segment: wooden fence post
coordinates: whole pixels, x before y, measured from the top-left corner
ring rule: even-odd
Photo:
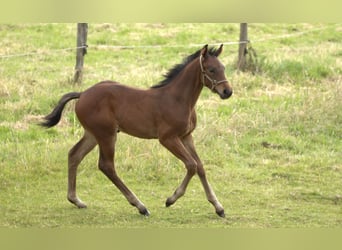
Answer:
[[[87,52],[87,42],[88,24],[86,23],[78,23],[77,26],[77,42],[76,61],[75,72],[74,79],[74,83],[82,83],[83,71],[82,73],[84,61],[84,56]]]
[[[248,34],[248,28],[247,23],[241,23],[240,26],[240,42],[239,46],[238,63],[237,67],[239,71],[240,70],[244,71],[246,67],[246,56],[247,52]]]

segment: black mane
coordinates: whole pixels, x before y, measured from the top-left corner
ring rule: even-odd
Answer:
[[[177,64],[172,68],[164,75],[165,79],[161,81],[156,85],[155,85],[150,88],[159,88],[169,84],[185,67],[200,55],[201,51],[201,49],[183,59],[182,63],[178,64]],[[211,48],[208,50],[208,54],[212,56],[214,56],[215,55],[217,50],[215,48]]]

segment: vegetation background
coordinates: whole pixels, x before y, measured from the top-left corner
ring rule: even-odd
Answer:
[[[94,150],[83,162],[78,172],[78,193],[89,207],[81,211],[66,201],[67,169],[67,152],[82,136],[82,130],[73,112],[73,104],[68,105],[62,121],[57,127],[46,131],[35,124],[50,111],[65,92],[82,91],[100,80],[111,79],[136,87],[147,88],[162,80],[164,73],[183,58],[208,43],[213,44],[238,40],[239,24],[97,24],[91,23],[88,32],[88,53],[85,59],[85,70],[82,85],[72,85],[75,60],[76,24],[0,24],[0,227],[11,228],[21,227],[98,228],[198,228],[341,227],[342,221],[342,74],[342,24],[249,24],[249,38],[257,56],[252,63],[256,72],[236,72],[237,45],[226,45],[220,59],[226,66],[226,74],[234,88],[234,96],[225,102],[206,89],[202,93],[197,105],[198,115],[198,126],[194,136],[198,151],[204,163],[211,183],[226,211],[225,220],[216,216],[211,205],[205,199],[204,193],[197,177],[192,180],[185,196],[169,209],[164,207],[165,201],[186,174],[183,165],[155,141],[136,139],[120,133],[116,158],[118,174],[148,207],[151,213],[149,218],[142,217],[129,205],[121,194],[97,169],[98,151]],[[162,45],[157,47],[117,48],[121,46]]]

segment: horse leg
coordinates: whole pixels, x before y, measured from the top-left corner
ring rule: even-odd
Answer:
[[[225,217],[224,209],[220,202],[218,200],[213,190],[207,180],[204,168],[202,163],[195,149],[191,133],[183,139],[183,143],[194,159],[196,160],[197,164],[197,173],[199,177],[204,189],[208,200],[215,208],[217,214],[221,217]]]
[[[175,191],[172,196],[168,197],[166,201],[166,206],[168,207],[175,203],[181,196],[183,196],[190,181],[195,174],[196,172],[197,167],[197,163],[193,158],[184,145],[179,137],[173,137],[175,138],[160,139],[160,143],[165,147],[179,159],[184,163],[187,170],[186,176],[185,177],[180,185]]]
[[[125,196],[129,203],[137,208],[142,215],[149,216],[149,212],[144,205],[136,196],[122,181],[117,175],[114,164],[114,156],[116,136],[116,131],[114,136],[104,136],[100,138],[97,138],[98,140],[100,152],[99,163],[99,168],[113,183],[121,192]]]
[[[76,182],[77,168],[80,163],[82,160],[96,145],[97,144],[95,139],[89,132],[85,131],[84,135],[80,141],[76,144],[74,146],[69,152],[68,159],[68,190],[67,197],[69,201],[77,206],[77,207],[82,208],[86,208],[86,204],[85,204],[77,197],[76,192]]]

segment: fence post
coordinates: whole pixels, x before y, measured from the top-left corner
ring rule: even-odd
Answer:
[[[238,63],[237,67],[239,71],[240,70],[244,71],[246,66],[246,57],[247,51],[248,33],[248,28],[247,23],[240,23],[240,42],[239,46]]]
[[[84,61],[84,56],[87,52],[87,42],[88,24],[86,23],[78,23],[77,26],[77,42],[76,61],[75,72],[74,79],[74,83],[82,83],[83,71],[82,73]]]

